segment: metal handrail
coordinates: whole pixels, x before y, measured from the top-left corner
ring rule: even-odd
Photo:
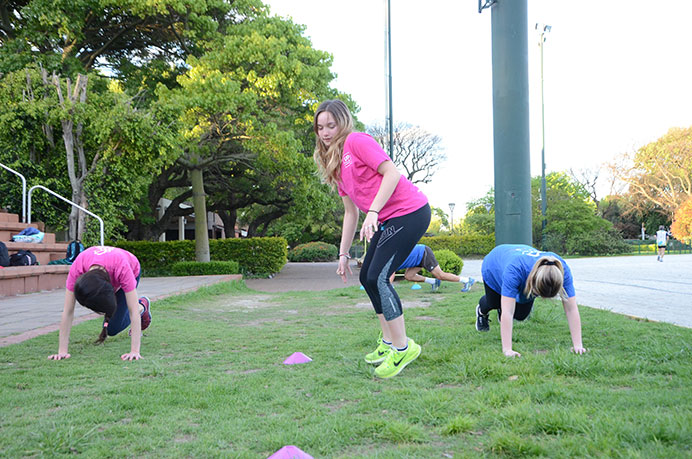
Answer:
[[[22,174],[16,171],[1,163],[0,162],[0,167],[1,167],[16,175],[20,177],[22,181],[22,223],[28,223],[27,219],[26,206],[27,202],[26,179]]]
[[[104,244],[104,223],[102,219],[96,215],[73,202],[67,199],[47,188],[41,185],[35,185],[29,189],[28,194],[28,212],[27,210],[29,221],[31,218],[31,199],[32,191],[37,188],[43,189],[51,194],[56,197],[66,202],[88,214],[92,216],[98,220],[100,224],[100,238],[101,246],[105,245]]]

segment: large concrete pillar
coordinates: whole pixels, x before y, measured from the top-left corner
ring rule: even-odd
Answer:
[[[532,244],[532,229],[530,169],[528,66],[527,0],[498,0],[491,6],[492,44],[493,122],[494,152],[495,218],[496,244],[511,243]]]

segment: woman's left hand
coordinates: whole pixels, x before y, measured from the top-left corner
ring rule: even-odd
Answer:
[[[360,240],[364,239],[369,243],[378,228],[378,220],[377,222],[378,215],[374,212],[368,212],[361,228],[360,233]]]
[[[122,354],[121,359],[125,361],[127,360],[129,361],[134,360],[138,360],[142,358],[142,357],[139,353],[133,352],[130,353]]]
[[[583,347],[572,347],[571,350],[573,352],[576,354],[583,354],[587,352],[587,349]]]

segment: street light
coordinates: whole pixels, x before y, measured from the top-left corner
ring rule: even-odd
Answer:
[[[449,203],[451,223],[451,231],[452,235],[454,233],[453,218],[453,211],[455,207],[455,203]]]
[[[547,223],[547,206],[546,187],[545,164],[545,124],[544,95],[544,83],[543,60],[543,46],[546,39],[546,34],[551,31],[551,26],[543,24],[537,23],[535,27],[540,33],[539,45],[540,49],[541,69],[541,101],[542,123],[542,141],[541,164],[542,171],[541,176],[541,212],[542,216],[541,239],[542,249],[545,249],[545,230]]]

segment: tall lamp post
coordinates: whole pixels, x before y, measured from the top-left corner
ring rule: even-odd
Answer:
[[[453,211],[455,207],[455,203],[449,203],[450,213],[451,225],[451,231],[452,235],[454,233],[453,216]]]
[[[386,97],[387,113],[386,120],[388,135],[389,154],[393,159],[393,119],[392,96],[392,72],[391,39],[391,0],[386,0],[385,3],[386,12],[385,17],[385,36],[386,34],[385,47],[386,75]]]
[[[546,186],[545,163],[545,121],[544,98],[544,90],[543,53],[544,43],[546,39],[546,34],[551,31],[551,26],[543,24],[537,23],[535,27],[540,33],[539,45],[540,49],[541,75],[541,102],[542,124],[542,141],[541,164],[542,171],[541,178],[541,213],[542,217],[541,238],[542,249],[545,249],[545,230],[547,223],[547,205]]]

